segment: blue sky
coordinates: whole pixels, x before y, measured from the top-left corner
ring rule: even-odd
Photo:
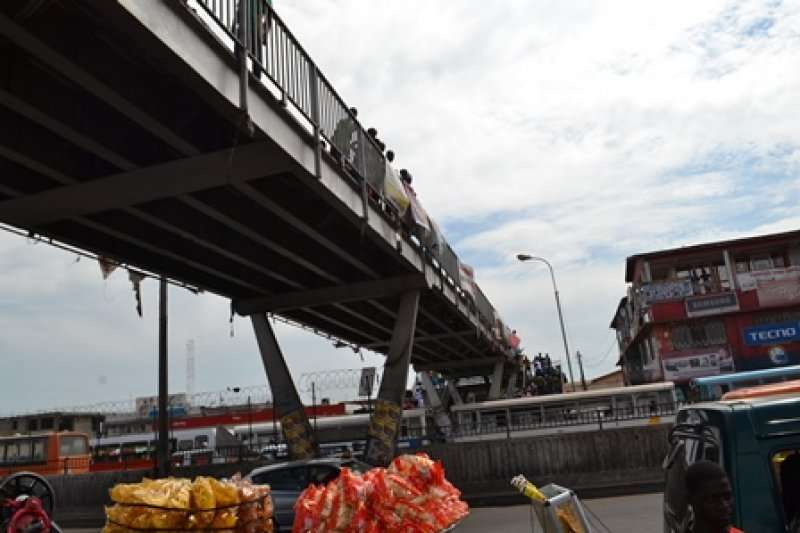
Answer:
[[[477,268],[477,281],[508,322],[519,331],[529,352],[562,353],[549,278],[541,266],[514,262],[514,253],[524,251],[547,257],[556,269],[571,346],[584,354],[589,376],[612,370],[617,353],[607,324],[624,290],[624,259],[634,253],[713,240],[800,228],[800,130],[796,118],[800,97],[800,2],[710,0],[661,3],[630,1],[367,2],[359,1],[306,0],[296,3],[276,2],[277,9],[347,103],[356,106],[365,125],[376,127],[382,139],[397,153],[397,165],[411,170],[420,199],[444,229],[459,256]],[[152,394],[156,386],[156,283],[144,284],[145,318],[136,316],[128,278],[120,272],[103,282],[97,265],[16,237],[0,236],[0,352],[17,377],[8,372],[0,392],[0,411],[72,405]],[[175,289],[171,301],[172,389],[183,390],[186,340],[195,339],[197,391],[265,383],[249,322],[237,318],[234,338],[229,335],[228,302],[210,295],[195,295]],[[295,329],[278,326],[278,333],[294,374],[329,368],[356,368],[364,363],[350,351],[333,349],[330,343]],[[381,357],[366,355],[366,364],[380,364]]]

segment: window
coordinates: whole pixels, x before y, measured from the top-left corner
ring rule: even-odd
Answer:
[[[708,321],[704,322],[695,322],[674,326],[671,332],[672,342],[674,350],[681,350],[706,347],[725,344],[727,341],[724,322],[720,321]]]
[[[74,419],[71,417],[62,418],[59,422],[58,429],[60,431],[74,431]]]
[[[41,429],[44,430],[52,430],[54,427],[54,421],[53,417],[45,417],[41,419]]]
[[[194,441],[191,439],[184,439],[178,441],[178,450],[181,451],[185,451],[192,450],[194,446]]]
[[[195,445],[195,448],[199,449],[208,448],[209,444],[209,439],[208,435],[200,435],[195,437],[194,441]]]
[[[89,449],[87,440],[84,436],[60,436],[59,441],[59,456],[68,456],[85,455],[89,454]]]
[[[305,489],[308,483],[306,476],[307,472],[305,467],[295,467],[293,468],[283,468],[270,471],[255,475],[253,477],[254,482],[260,484],[269,484],[273,491],[278,490],[294,491],[299,492]]]
[[[309,483],[320,484],[325,484],[334,479],[339,475],[339,469],[328,465],[311,465],[309,468]]]
[[[33,444],[32,457],[33,461],[45,461],[46,457],[46,439],[42,438],[32,440]]]
[[[19,428],[19,421],[15,419],[16,420],[12,420],[11,425],[13,431],[17,431]]]
[[[772,459],[773,473],[775,477],[779,488],[781,501],[783,509],[785,524],[790,527],[790,531],[796,531],[800,521],[800,449],[794,449],[792,450],[784,450],[773,455]]]
[[[28,422],[28,431],[30,432],[39,430],[38,429],[38,420],[36,419],[29,419]]]

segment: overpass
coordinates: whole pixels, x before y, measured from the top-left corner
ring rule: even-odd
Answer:
[[[268,317],[271,313],[352,345],[387,354],[369,439],[370,459],[384,463],[393,446],[409,363],[418,371],[438,402],[425,372],[438,370],[451,380],[459,376],[492,376],[491,396],[502,395],[510,351],[496,312],[477,284],[463,276],[460,261],[445,240],[429,243],[405,224],[380,186],[385,168],[383,154],[266,0],[114,0],[5,0],[0,11],[0,222],[95,253],[117,263],[229,298],[237,313],[251,317],[267,375],[294,456],[312,455],[317,446]],[[344,154],[337,150],[336,128],[347,123],[353,125]]]

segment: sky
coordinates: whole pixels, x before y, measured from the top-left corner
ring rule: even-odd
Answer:
[[[800,94],[800,2],[711,0],[661,3],[633,1],[410,1],[306,0],[294,3],[278,0],[275,8],[348,105],[357,107],[364,126],[373,126],[397,156],[397,166],[411,170],[418,195],[463,261],[475,267],[477,281],[506,321],[520,332],[527,353],[564,354],[549,277],[542,264],[516,262],[515,253],[526,252],[548,258],[555,268],[571,350],[582,352],[588,378],[613,370],[619,354],[609,324],[624,289],[624,262],[628,255],[665,248],[800,228],[800,127],[797,122]],[[15,236],[0,234],[0,350],[5,366],[0,394],[0,413],[88,404],[155,394],[157,365],[157,282],[143,283],[144,318],[138,317],[126,273],[118,271],[104,281],[95,262]],[[186,341],[195,341],[195,391],[206,391],[266,383],[250,323],[236,317],[231,334],[229,302],[215,296],[170,289],[170,389],[186,390]],[[278,324],[275,329],[293,374],[382,364],[382,358],[370,353],[360,356],[304,331]],[[336,398],[342,391],[320,391]]]

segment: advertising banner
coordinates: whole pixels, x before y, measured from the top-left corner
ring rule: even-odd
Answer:
[[[789,342],[800,342],[800,322],[795,321],[776,324],[767,324],[745,328],[743,331],[744,341],[747,346],[760,346],[771,345]]]
[[[658,282],[648,283],[641,286],[640,291],[645,304],[656,302],[672,300],[680,300],[693,295],[693,289],[691,281],[687,280],[681,280]]]
[[[157,416],[158,410],[158,396],[151,396],[149,397],[140,397],[135,399],[136,411],[141,418]],[[184,412],[189,409],[189,403],[185,393],[169,394],[168,401],[170,415],[177,416],[177,413]]]
[[[686,299],[686,309],[688,317],[693,317],[711,315],[739,310],[739,305],[735,292],[728,293],[720,293],[716,294],[690,297]]]
[[[800,265],[783,268],[778,268],[742,273],[736,275],[741,291],[757,290],[759,304],[764,307],[800,303]]]
[[[720,347],[703,350],[697,350],[690,353],[684,352],[667,353],[662,355],[662,362],[664,373],[664,379],[668,381],[685,381],[695,378],[730,373],[736,371],[730,350],[725,347]]]

